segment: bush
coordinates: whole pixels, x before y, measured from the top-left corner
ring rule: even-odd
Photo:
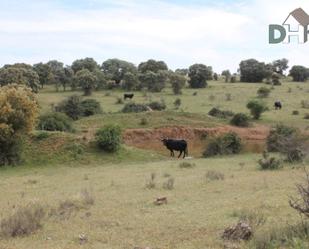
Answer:
[[[175,73],[171,73],[169,76],[169,80],[171,84],[173,92],[176,95],[182,94],[182,90],[181,90],[185,85],[186,81],[186,77],[182,75]]]
[[[207,171],[206,176],[205,174],[206,179],[211,181],[220,180],[224,180],[225,177],[223,173],[217,171],[211,170],[209,171]]]
[[[159,102],[158,101],[154,101],[148,104],[148,106],[153,110],[161,111],[166,109],[166,106],[164,102],[163,101]]]
[[[162,185],[163,189],[167,190],[171,190],[174,189],[174,183],[175,181],[173,177],[168,177],[166,181],[165,182],[164,181]]]
[[[96,136],[95,134],[95,139],[98,147],[103,150],[107,152],[114,152],[120,149],[121,139],[121,130],[119,126],[113,125],[109,125],[107,126],[106,126],[97,131]]]
[[[257,120],[258,119],[259,119],[262,113],[266,111],[267,108],[266,107],[264,103],[263,102],[255,101],[257,100],[253,100],[249,102],[248,101],[247,107],[250,111],[252,116],[253,116],[253,118]]]
[[[156,175],[155,173],[151,173],[150,178],[150,179],[146,181],[145,187],[148,189],[152,189],[156,188]]]
[[[81,97],[77,95],[74,95],[69,97],[56,106],[55,110],[58,112],[62,112],[74,120],[76,120],[83,116],[83,108],[81,104],[82,100],[82,98]]]
[[[140,125],[144,125],[143,126],[148,124],[148,122],[147,118],[143,117],[140,121]]]
[[[89,116],[97,114],[101,114],[102,113],[102,109],[100,104],[97,100],[93,99],[86,99],[81,102],[82,112],[83,110],[83,116]]]
[[[183,162],[179,164],[179,167],[182,168],[191,168],[195,167],[195,164],[193,163],[187,162]]]
[[[219,110],[221,109],[215,107],[211,109],[208,113],[208,115],[213,116],[219,118],[227,118],[233,116],[234,114],[233,112],[224,110]]]
[[[295,133],[290,136],[286,137],[281,137],[279,140],[279,149],[278,147],[279,152],[285,156],[287,162],[292,163],[296,162],[300,162],[305,158],[308,153],[308,147],[307,140],[309,139],[298,133]]]
[[[234,210],[232,214],[232,217],[236,217],[241,221],[246,223],[255,230],[259,227],[265,224],[267,220],[267,217],[260,211],[262,210],[243,209],[239,209],[241,210]]]
[[[286,138],[292,135],[297,131],[295,128],[283,125],[284,124],[280,124],[271,130],[267,138],[266,145],[267,143],[267,150],[270,152],[278,152],[280,147],[280,140],[282,140],[282,138]]]
[[[55,109],[57,112],[61,112],[66,114],[68,116],[74,120],[77,120],[82,117],[86,116],[90,116],[96,114],[102,113],[102,110],[99,102],[93,99],[90,99],[82,100],[82,96],[74,95],[69,97],[65,100],[60,103]]]
[[[49,138],[49,133],[47,132],[37,132],[39,133],[35,134],[35,139],[39,140],[43,140]]]
[[[309,119],[309,113],[307,113],[304,115],[304,119]]]
[[[42,220],[45,215],[45,211],[43,207],[37,204],[30,204],[26,206],[18,208],[15,213],[1,221],[0,226],[1,230],[1,234],[6,237],[13,237],[29,235],[42,227]]]
[[[2,132],[0,128],[0,152],[1,150],[0,157],[0,166],[11,165],[15,165],[21,162],[21,156],[23,148],[23,142],[21,137],[17,136],[13,136],[9,133],[7,133],[1,134]]]
[[[292,115],[299,115],[299,111],[297,110],[293,110]]]
[[[9,86],[0,87],[0,166],[14,164],[20,162],[22,149],[22,138],[29,135],[29,133],[33,128],[35,124],[38,113],[38,104],[35,96],[30,89],[14,84],[7,85]]]
[[[305,109],[309,109],[309,101],[305,100],[302,100],[301,103],[301,107]]]
[[[181,100],[182,99],[178,98],[173,102],[175,103],[173,103],[176,109],[180,109],[179,108],[181,105]]]
[[[213,138],[209,143],[206,149],[203,154],[204,157],[209,157],[219,155],[223,155],[236,154],[240,152],[242,147],[241,139],[236,133],[230,132],[223,135]]]
[[[49,213],[49,216],[54,216],[58,217],[62,220],[70,218],[73,213],[80,210],[85,209],[87,209],[95,203],[95,197],[92,192],[87,190],[88,189],[82,189],[78,195],[74,195],[73,197],[65,199],[60,201],[57,208],[53,208]]]
[[[230,83],[236,83],[237,77],[236,79],[236,75],[232,75],[234,76],[231,76],[230,81]]]
[[[303,184],[299,184],[297,185],[298,197],[291,197],[289,201],[290,206],[302,215],[305,215],[308,219],[309,217],[309,173],[306,171],[305,170],[306,176],[305,181]]]
[[[72,119],[69,118],[66,114],[57,112],[52,112],[54,113],[48,113],[40,116],[39,118],[38,129],[42,130],[51,131],[62,131],[64,132],[73,130],[72,123]]]
[[[230,124],[240,127],[248,127],[249,125],[249,117],[245,114],[241,113],[237,113],[237,115],[236,113],[230,121]]]
[[[125,104],[125,105],[122,110],[123,113],[130,113],[135,112],[135,113],[148,111],[150,109],[146,106],[148,105],[142,104],[137,104],[133,102],[131,103],[129,103]]]
[[[263,158],[258,161],[259,164],[261,169],[264,170],[273,170],[281,168],[281,161],[278,159],[274,157],[270,157],[269,155],[270,154],[265,151],[263,153]]]
[[[260,87],[257,92],[258,96],[258,97],[263,98],[264,98],[268,97],[271,91],[269,88],[265,87]]]

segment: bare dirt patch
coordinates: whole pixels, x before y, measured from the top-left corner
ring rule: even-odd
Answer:
[[[229,132],[235,132],[241,137],[244,142],[244,151],[251,152],[262,152],[265,147],[265,142],[269,132],[270,128],[266,126],[258,126],[247,128],[241,128],[230,126],[224,126],[209,128],[198,128],[182,126],[175,126],[171,127],[166,127],[147,129],[128,129],[124,132],[123,137],[125,144],[139,148],[144,149],[157,151],[161,153],[167,153],[166,148],[162,144],[160,140],[163,138],[184,139],[188,141],[189,147],[189,155],[200,157],[210,137],[220,135]]]

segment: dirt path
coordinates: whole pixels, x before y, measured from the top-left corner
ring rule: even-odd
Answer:
[[[245,151],[256,152],[261,152],[265,147],[265,141],[270,129],[266,126],[258,126],[247,128],[240,128],[232,126],[224,126],[209,128],[196,128],[180,126],[175,126],[171,127],[167,127],[148,129],[128,129],[124,132],[123,137],[125,144],[139,148],[153,150],[164,153],[168,153],[160,141],[163,138],[186,139],[189,144],[189,154],[197,157],[201,155],[207,143],[208,137],[210,137],[229,132],[236,132],[243,140],[245,145],[244,147]]]

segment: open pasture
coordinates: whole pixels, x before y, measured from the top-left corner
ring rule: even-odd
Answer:
[[[171,89],[167,88],[159,93],[152,93],[134,92],[134,97],[132,101],[138,103],[148,103],[152,101],[165,101],[168,110],[175,112],[207,115],[210,109],[214,107],[235,112],[241,112],[248,113],[246,106],[249,100],[257,98],[257,91],[262,85],[271,88],[271,86],[259,83],[226,83],[214,81],[210,81],[208,88],[202,89],[183,89],[183,95],[174,95]],[[304,120],[304,115],[309,112],[309,109],[302,108],[301,103],[302,100],[308,101],[309,97],[309,84],[292,82],[283,82],[282,86],[275,86],[271,91],[269,97],[261,99],[267,104],[269,110],[263,114],[262,118],[258,123],[272,125],[281,122],[290,125],[296,126],[303,129],[308,126],[308,120]],[[106,114],[117,113],[123,108],[123,104],[116,104],[117,98],[123,98],[123,91],[104,90],[95,92],[91,97],[97,100],[101,103],[103,110]],[[80,92],[73,92],[69,91],[65,92],[55,92],[54,87],[48,87],[39,93],[39,101],[43,112],[49,111],[51,107],[72,94],[83,94]],[[119,115],[106,115],[97,117],[100,124],[107,122],[119,121]],[[280,100],[284,108],[280,111],[276,111],[273,105],[276,100]],[[134,127],[130,125],[130,117],[127,117],[129,122],[119,122],[121,126],[132,128],[136,128],[139,124],[135,122]],[[181,107],[177,110],[175,109],[174,102],[177,98],[181,98]],[[164,121],[164,115],[162,115],[162,121],[158,120],[152,126],[167,125]],[[291,115],[294,110],[299,111],[299,115]],[[77,123],[80,124],[89,120],[86,118]],[[227,100],[227,95],[230,95],[231,100]],[[199,126],[207,126],[207,124],[203,125],[199,123]],[[197,91],[196,97],[192,94]],[[173,119],[169,124],[173,125]],[[88,118],[93,121],[94,117]],[[192,119],[201,119],[197,117]],[[131,101],[127,100],[124,103]]]
[[[241,215],[251,215],[265,219],[265,223],[258,227],[257,235],[268,229],[284,226],[299,221],[299,216],[288,205],[289,196],[295,192],[295,184],[302,180],[303,172],[300,167],[288,167],[279,171],[261,171],[257,169],[258,155],[247,154],[238,156],[209,159],[186,160],[193,165],[188,168],[181,168],[178,160],[160,160],[155,162],[135,163],[133,158],[129,162],[115,163],[93,162],[89,164],[59,165],[29,169],[1,170],[1,216],[4,217],[23,204],[31,202],[41,203],[46,211],[57,207],[61,201],[72,199],[85,188],[89,191],[94,200],[92,205],[74,211],[67,217],[56,215],[47,215],[42,222],[44,227],[34,234],[26,237],[1,240],[1,248],[23,249],[34,248],[52,249],[57,248],[120,249],[142,247],[168,249],[223,248],[227,243],[220,238],[224,228],[238,221]],[[154,205],[154,199],[167,196],[168,203],[161,206]],[[163,184],[171,178],[175,180],[171,189],[166,189]],[[241,248],[248,248],[250,244],[236,244]],[[149,187],[149,182],[154,173],[153,187]],[[86,242],[80,239],[81,234],[86,237]],[[261,239],[267,240],[267,236],[263,237]]]
[[[42,227],[34,233],[27,236],[0,238],[0,249],[57,248],[118,249],[149,248],[153,249],[240,248],[307,248],[306,240],[290,239],[283,245],[271,247],[262,247],[270,241],[270,234],[285,228],[289,224],[299,224],[300,216],[288,205],[289,197],[296,192],[295,184],[302,181],[304,174],[303,167],[309,166],[306,162],[299,164],[285,164],[282,169],[274,171],[262,171],[257,167],[261,154],[243,152],[239,155],[202,159],[201,148],[192,148],[194,144],[189,141],[194,157],[189,160],[169,159],[169,153],[159,141],[161,133],[156,134],[153,141],[151,135],[141,147],[126,143],[116,154],[101,152],[93,146],[94,133],[101,127],[108,124],[119,124],[126,136],[140,134],[145,129],[157,128],[161,132],[172,132],[169,127],[178,127],[183,133],[174,134],[179,136],[207,129],[227,129],[230,120],[212,117],[207,114],[213,106],[228,111],[249,113],[246,107],[248,101],[257,97],[257,89],[262,86],[271,87],[263,84],[235,83],[235,84],[211,81],[208,88],[196,90],[185,88],[182,95],[174,95],[169,87],[160,93],[152,93],[134,92],[134,103],[148,103],[152,101],[165,101],[168,110],[139,113],[122,113],[121,108],[131,100],[116,104],[117,98],[123,98],[124,90],[107,90],[94,92],[91,97],[101,102],[104,113],[74,121],[75,133],[50,132],[47,138],[38,139],[39,131],[34,132],[25,152],[25,161],[22,167],[11,168],[5,167],[0,169],[0,183],[2,191],[0,206],[3,220],[22,206],[35,202],[43,208],[45,215],[41,222]],[[245,135],[251,129],[249,136],[258,136],[262,132],[264,139],[271,126],[281,123],[298,127],[305,133],[308,128],[308,121],[302,117],[309,111],[301,106],[301,100],[308,100],[309,92],[308,84],[284,82],[282,86],[277,86],[272,89],[269,97],[263,99],[269,108],[257,122],[253,122],[250,128],[236,128]],[[224,241],[221,236],[225,228],[236,223],[243,217],[248,217],[259,224],[254,229],[254,235],[252,241],[236,243]],[[72,94],[82,95],[82,92],[55,92],[54,87],[48,86],[37,94],[42,113],[47,113],[54,106]],[[160,197],[167,197],[167,203],[157,206],[153,202]],[[283,104],[283,110],[274,110],[273,103],[279,99]],[[173,103],[177,98],[181,98],[181,105],[177,110]],[[299,111],[299,115],[291,115],[294,110]],[[144,124],[140,121],[144,118],[148,121]],[[261,152],[260,148],[250,152]],[[88,200],[80,200],[81,196]]]

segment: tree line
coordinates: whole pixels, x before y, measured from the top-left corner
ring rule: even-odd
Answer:
[[[270,63],[260,62],[255,59],[250,59],[241,61],[237,73],[231,74],[230,70],[225,70],[220,74],[213,72],[212,67],[202,64],[196,64],[192,65],[187,69],[182,69],[170,70],[164,61],[158,61],[151,59],[141,63],[137,66],[130,62],[117,59],[109,59],[105,61],[100,65],[92,58],[77,59],[70,65],[64,65],[64,63],[54,60],[48,62],[31,65],[23,63],[18,63],[11,65],[6,65],[0,68],[0,87],[14,83],[29,86],[33,92],[37,92],[46,85],[55,84],[57,91],[61,89],[65,92],[69,87],[71,90],[82,89],[85,95],[90,95],[94,90],[120,88],[128,91],[145,89],[152,92],[160,92],[167,84],[171,85],[175,94],[181,94],[181,90],[187,82],[190,88],[206,88],[208,80],[218,80],[219,76],[224,77],[226,82],[236,82],[238,77],[241,82],[260,82],[264,81],[276,85],[280,84],[280,78],[284,77],[284,73],[288,68],[288,59],[280,59]],[[289,73],[293,80],[299,82],[305,82],[309,77],[309,69],[301,65],[297,65],[292,67]]]

